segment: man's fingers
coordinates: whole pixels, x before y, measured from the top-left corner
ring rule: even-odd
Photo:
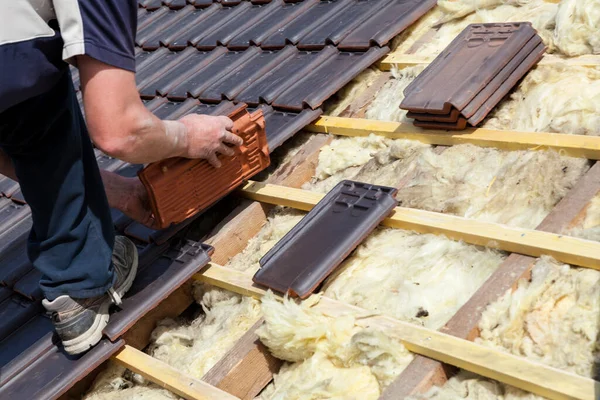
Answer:
[[[235,153],[235,151],[231,148],[224,144],[222,144],[218,147],[217,152],[219,153],[228,156],[233,156]]]
[[[214,167],[217,168],[221,167],[221,163],[216,154],[217,153],[212,153],[207,157],[207,161]]]
[[[229,118],[225,116],[220,116],[217,118],[221,119],[225,129],[229,131],[231,131],[232,130],[234,125],[233,121]]]
[[[242,138],[237,135],[227,132],[225,132],[222,138],[223,143],[228,143],[236,146],[240,146],[244,143],[243,142]]]

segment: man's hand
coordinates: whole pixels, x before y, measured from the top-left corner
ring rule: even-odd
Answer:
[[[222,116],[215,117],[209,116],[192,114],[184,117],[179,120],[186,128],[187,144],[187,153],[184,157],[191,158],[201,158],[205,159],[216,168],[220,167],[221,163],[216,154],[221,154],[227,156],[233,156],[234,151],[229,145],[239,146],[243,144],[243,140],[238,136],[232,133],[233,123],[228,117]]]
[[[151,211],[147,191],[139,179],[122,177],[115,173],[102,170],[101,174],[110,207],[117,209],[134,220],[150,228],[157,229],[154,217]]]

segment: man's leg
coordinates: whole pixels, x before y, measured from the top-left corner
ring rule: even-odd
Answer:
[[[108,310],[111,300],[117,301],[131,285],[137,265],[137,254],[134,244],[118,239],[118,257],[113,257],[114,233],[108,205],[94,153],[68,73],[62,80],[49,92],[13,107],[0,115],[0,144],[12,160],[25,198],[32,210],[33,225],[28,244],[28,252],[33,265],[44,274],[40,283],[47,300],[44,305],[55,314],[55,325],[68,351],[74,353],[82,352],[100,339],[102,329],[108,320]],[[111,292],[112,300],[106,294],[112,288],[120,289]]]
[[[34,222],[28,245],[29,256],[34,266],[44,274],[40,284],[47,298],[52,300],[61,295],[68,295],[75,298],[87,298],[101,295],[111,286],[113,279],[111,260],[114,236],[110,213],[92,146],[73,90],[68,81],[69,75],[65,74],[64,78],[49,92],[18,105],[3,113],[2,119],[9,122],[0,133],[0,141],[7,154],[11,157],[25,198],[31,208]]]

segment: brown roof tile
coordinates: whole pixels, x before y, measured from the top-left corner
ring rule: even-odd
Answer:
[[[268,287],[281,293],[285,293],[302,298],[308,297],[317,287],[395,207],[397,203],[394,197],[397,191],[395,188],[379,186],[350,181],[342,181],[334,188],[260,260],[260,268],[253,278],[254,282]]]
[[[217,169],[213,167],[205,160],[193,160],[181,158],[173,158],[150,164],[140,172],[139,176],[149,193],[153,212],[158,224],[164,228],[172,224],[181,222],[211,205],[231,191],[245,180],[269,166],[269,153],[266,140],[264,118],[261,110],[250,114],[242,107],[229,116],[234,120],[234,132],[243,138],[245,144],[240,148],[235,148],[236,154],[231,157],[220,156],[223,166]]]

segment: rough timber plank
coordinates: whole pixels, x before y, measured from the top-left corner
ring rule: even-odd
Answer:
[[[391,400],[402,399],[410,395],[424,393],[433,386],[443,386],[445,382],[455,374],[456,368],[451,367],[436,360],[419,355],[415,355],[415,357],[396,379],[386,388],[379,398],[379,400]]]
[[[386,71],[391,70],[392,66],[396,65],[400,68],[404,67],[431,63],[435,57],[433,56],[425,56],[414,54],[391,53],[384,57],[380,63],[379,66],[382,71]],[[585,55],[576,57],[562,58],[559,56],[549,54],[545,54],[538,65],[550,65],[561,64],[569,66],[573,66],[594,67],[600,65],[600,55]]]
[[[280,166],[265,182],[281,185],[294,188],[299,188],[307,182],[311,180],[315,173],[316,168],[318,164],[318,159],[321,148],[332,141],[333,137],[329,135],[318,134],[311,137],[296,153],[288,162]]]
[[[312,307],[334,318],[350,314],[357,316],[356,325],[382,330],[399,339],[409,351],[443,362],[551,399],[592,399],[597,390],[600,390],[600,382],[563,371],[491,348],[487,347],[437,331],[384,316],[376,315],[369,311],[321,296],[320,302]],[[242,294],[261,297],[267,292],[253,283],[251,274],[222,267],[211,263],[193,278]]]
[[[441,331],[457,337],[473,340],[479,335],[478,326],[481,315],[487,305],[491,304],[516,285],[521,278],[528,275],[536,259],[516,254],[511,254],[441,330]],[[593,197],[600,192],[600,163],[596,163],[579,181],[542,222],[536,229],[549,232],[560,233],[569,228],[576,219],[582,214]],[[384,392],[380,399],[385,400],[397,399],[427,391],[432,386],[444,383],[435,381],[430,377],[441,376],[446,372],[442,363],[418,356],[397,378]]]
[[[472,144],[477,146],[498,148],[504,150],[551,150],[558,151],[567,156],[584,158],[596,160],[600,159],[600,137],[595,136],[573,135],[538,132],[523,132],[477,128],[466,129],[459,134],[435,130],[420,129],[411,124],[353,118],[347,118],[323,116],[306,128],[307,131],[325,133],[346,136],[367,136],[373,133],[391,139],[403,139],[416,140],[427,144],[448,146],[462,144]]]
[[[414,231],[420,233],[429,233],[444,235],[453,240],[461,240],[468,243],[536,257],[543,255],[549,255],[559,261],[571,264],[600,270],[600,243],[568,236],[486,222],[439,213],[402,207],[396,207],[391,215],[381,223],[386,226]],[[324,196],[323,194],[297,189],[250,181],[238,192],[243,196],[250,199],[268,203],[286,206],[306,211],[312,209]]]
[[[364,118],[365,113],[368,106],[374,99],[381,88],[389,81],[392,76],[390,72],[382,72],[380,76],[365,90],[350,104],[340,113],[339,117],[352,118]]]
[[[144,353],[130,346],[125,346],[123,350],[116,354],[113,359],[130,370],[143,376],[158,385],[178,395],[190,400],[233,400],[237,398],[207,383],[203,382],[182,374],[171,366]]]
[[[260,318],[226,355],[206,373],[202,380],[244,400],[254,399],[267,384],[271,381],[273,373],[277,372],[283,362],[271,355],[265,347],[261,344],[255,331],[261,326],[264,320]]]

